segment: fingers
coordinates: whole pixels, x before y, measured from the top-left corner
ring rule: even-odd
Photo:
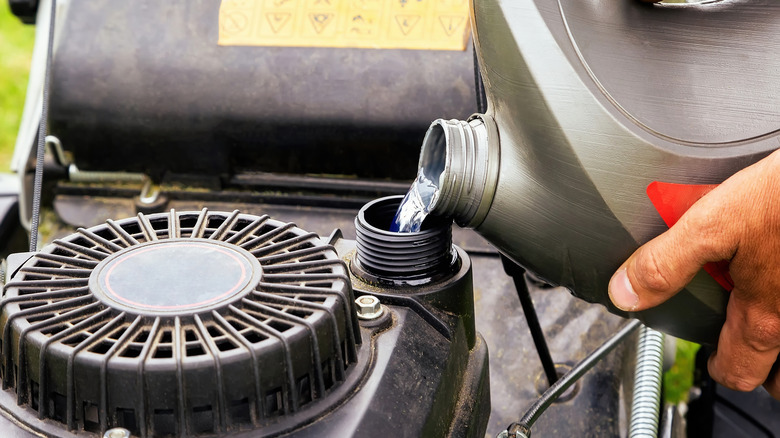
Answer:
[[[727,224],[721,223],[723,215],[717,214],[721,207],[710,200],[708,194],[698,202],[669,230],[639,248],[616,272],[609,283],[609,294],[614,304],[619,308],[626,311],[638,311],[653,307],[665,301],[686,286],[705,263],[727,259],[735,250],[736,242],[732,234],[727,232]]]
[[[678,245],[673,233],[662,235],[637,250],[629,259],[616,273],[610,281],[609,290],[610,296],[613,302],[618,308],[628,311],[639,311],[659,304],[675,294],[689,282],[701,266],[697,260],[691,260],[690,256],[682,254],[674,247]]]
[[[770,372],[768,379],[764,382],[764,386],[767,391],[774,399],[780,400],[780,357],[775,363]]]
[[[763,384],[772,396],[780,400],[780,366],[776,365],[780,351],[780,200],[780,150],[735,174],[697,202],[666,232],[639,248],[618,270],[610,281],[609,292],[614,305],[624,310],[639,311],[658,305],[682,289],[705,263],[729,260],[729,272],[734,286],[729,298],[725,323],[720,334],[717,351],[710,359],[708,366],[711,376],[717,381],[731,389],[749,391]]]
[[[773,397],[780,399],[780,382],[777,382],[777,373],[770,374],[780,352],[780,319],[770,311],[752,305],[746,300],[742,299],[742,294],[735,290],[730,299],[727,310],[727,320],[721,331],[716,352],[710,358],[708,364],[709,373],[717,381],[729,388],[740,391],[750,391],[766,382],[767,389]]]

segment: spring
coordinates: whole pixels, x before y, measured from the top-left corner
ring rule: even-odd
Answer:
[[[658,433],[659,411],[661,392],[663,366],[664,334],[644,326],[641,329],[637,343],[637,355],[634,386],[630,420],[629,438],[656,438]]]

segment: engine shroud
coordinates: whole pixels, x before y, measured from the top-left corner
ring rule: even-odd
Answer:
[[[2,354],[0,369],[4,389],[14,388],[18,402],[38,412],[38,416],[64,423],[70,430],[100,431],[120,426],[142,436],[215,434],[274,425],[292,413],[303,411],[335,391],[355,369],[360,338],[347,269],[332,246],[325,244],[317,235],[264,216],[204,211],[175,212],[138,216],[85,229],[50,244],[26,262],[7,285],[1,302]]]

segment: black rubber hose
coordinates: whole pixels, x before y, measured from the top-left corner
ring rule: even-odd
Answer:
[[[41,117],[38,131],[35,172],[34,177],[32,207],[32,213],[30,231],[30,242],[29,251],[33,252],[37,250],[39,222],[43,180],[43,171],[48,112],[49,88],[50,76],[53,53],[55,21],[56,11],[56,0],[51,0],[51,7],[47,54],[44,77]]]

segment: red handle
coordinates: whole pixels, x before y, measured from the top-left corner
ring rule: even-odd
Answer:
[[[673,226],[693,204],[716,187],[718,185],[693,185],[669,183],[654,181],[647,187],[646,192],[651,201],[661,217],[669,227]],[[732,290],[734,286],[733,281],[729,273],[729,260],[704,264],[703,269],[728,291]]]

